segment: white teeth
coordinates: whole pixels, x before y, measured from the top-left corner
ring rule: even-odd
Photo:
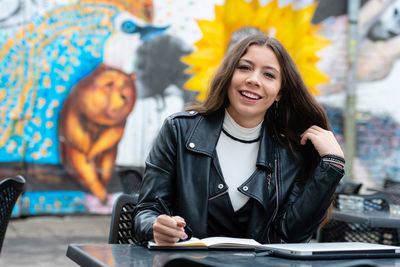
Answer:
[[[257,95],[253,94],[249,92],[247,92],[241,91],[240,93],[244,96],[245,96],[252,99],[259,99],[262,98]]]

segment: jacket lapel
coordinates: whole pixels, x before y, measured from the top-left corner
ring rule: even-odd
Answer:
[[[262,129],[262,138],[261,138],[259,150],[257,160],[256,162],[257,166],[262,166],[268,168],[272,172],[274,168],[275,152],[275,144],[273,140],[273,139],[268,132],[267,126],[264,119],[264,121]]]
[[[218,111],[214,114],[207,116],[201,116],[199,120],[195,126],[191,130],[190,134],[189,134],[185,144],[186,148],[191,151],[204,154],[210,157],[212,157],[214,151],[220,134],[223,122],[224,116],[224,109]]]

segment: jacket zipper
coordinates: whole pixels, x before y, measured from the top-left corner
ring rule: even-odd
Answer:
[[[212,200],[228,192],[228,190],[227,190],[225,191],[224,191],[208,199],[208,200]]]
[[[267,231],[267,237],[268,243],[272,243],[270,241],[269,235],[270,237],[270,230],[271,226],[270,226],[273,222],[277,214],[279,206],[279,197],[278,186],[277,169],[277,160],[275,159],[274,163],[275,167],[274,165],[275,172],[274,176],[275,180],[276,194],[276,208],[273,215],[271,222]]]

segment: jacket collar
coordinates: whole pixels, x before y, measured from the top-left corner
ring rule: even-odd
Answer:
[[[224,117],[224,109],[220,109],[212,114],[204,116],[202,115],[198,115],[198,120],[192,128],[185,144],[187,149],[194,152],[204,154],[210,157],[212,157],[214,151],[219,138],[223,123]],[[269,133],[264,120],[261,132],[260,146],[256,163],[259,166],[263,166],[272,170],[274,166],[275,150],[275,143]]]
[[[189,134],[185,144],[187,149],[191,151],[204,154],[210,157],[212,157],[215,148],[220,134],[223,122],[224,116],[224,109],[221,109],[209,115],[198,115],[197,123],[192,127]]]

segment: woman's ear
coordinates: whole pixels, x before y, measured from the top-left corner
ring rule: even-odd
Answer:
[[[281,89],[280,89],[275,99],[276,103],[277,101],[278,103],[281,98]]]

